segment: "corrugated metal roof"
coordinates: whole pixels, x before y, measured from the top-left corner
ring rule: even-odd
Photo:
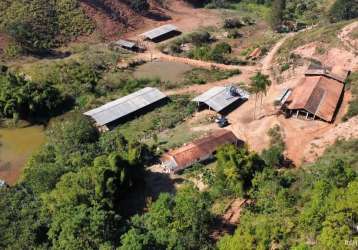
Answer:
[[[156,88],[147,87],[131,94],[108,103],[102,106],[84,113],[84,115],[92,117],[96,121],[97,125],[103,126],[109,123],[125,116],[136,111],[154,103],[165,98],[167,96]]]
[[[227,144],[234,144],[239,141],[235,135],[231,131],[227,130],[218,130],[203,138],[196,140],[189,144],[180,148],[170,151],[162,156],[161,160],[171,171],[176,172],[181,170],[201,160],[206,158],[211,155],[216,151],[218,147]]]
[[[221,111],[233,103],[240,99],[247,99],[249,94],[245,91],[239,88],[236,88],[238,95],[233,95],[230,91],[231,86],[227,87],[223,87],[217,86],[219,87],[214,87],[209,90],[201,95],[193,99],[192,101],[205,103],[207,105],[216,111],[219,112]]]
[[[137,45],[133,42],[124,40],[121,39],[117,41],[116,40],[115,44],[121,46],[129,48],[133,48]]]
[[[294,110],[303,109],[309,112],[326,121],[331,122],[335,113],[338,104],[342,93],[344,88],[343,84],[337,80],[332,79],[325,76],[313,76],[309,77],[305,77],[302,81],[293,91],[291,95],[287,100],[288,108]]]
[[[150,39],[154,39],[159,37],[170,32],[177,31],[178,31],[178,28],[175,26],[171,24],[167,24],[146,32],[141,35],[144,36]]]
[[[289,97],[291,95],[292,91],[291,89],[284,89],[281,93],[276,99],[276,100],[274,101],[279,102],[282,104],[284,104]]]

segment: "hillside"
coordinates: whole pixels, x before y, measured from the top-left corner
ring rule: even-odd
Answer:
[[[11,37],[10,41],[15,42],[9,50],[21,49],[19,45],[24,49],[28,51],[39,52],[44,49],[48,49],[55,48],[75,39],[85,38],[90,35],[90,40],[97,39],[113,40],[129,30],[134,30],[142,25],[147,20],[165,20],[170,18],[159,5],[156,1],[152,1],[145,5],[136,6],[133,2],[122,0],[68,0],[50,1],[36,0],[31,2],[20,0],[8,1],[0,3],[0,29]],[[5,49],[3,40],[7,37],[0,34],[0,49]]]

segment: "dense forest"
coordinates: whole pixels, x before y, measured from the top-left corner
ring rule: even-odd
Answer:
[[[122,209],[123,201],[133,192],[143,192],[145,171],[144,167],[153,154],[150,148],[135,142],[129,142],[117,132],[99,135],[89,122],[74,114],[70,119],[54,123],[48,131],[48,142],[27,164],[22,181],[14,187],[0,189],[0,209],[0,246],[4,249],[104,249],[196,249],[268,249],[274,244],[279,249],[333,249],[338,245],[343,249],[349,249],[347,242],[357,240],[355,229],[358,215],[357,177],[358,159],[356,154],[358,144],[356,140],[338,142],[332,147],[314,164],[295,169],[282,171],[279,165],[268,165],[271,154],[267,152],[260,156],[245,149],[238,149],[233,146],[225,146],[217,151],[217,167],[205,174],[205,179],[210,188],[204,192],[200,192],[189,184],[178,191],[175,195],[164,193],[154,202],[150,204],[146,213],[129,218]],[[255,201],[248,206],[241,218],[240,225],[233,236],[225,236],[215,246],[210,239],[210,230],[215,218],[210,208],[215,200],[233,196],[242,197]],[[273,143],[271,150],[279,145]]]
[[[258,154],[245,146],[239,148],[228,144],[217,149],[211,169],[198,164],[189,169],[189,174],[199,169],[206,189],[200,191],[193,182],[186,181],[176,190],[153,195],[149,190],[149,166],[157,164],[165,143],[158,141],[158,134],[179,125],[195,112],[195,104],[191,103],[192,95],[172,95],[166,105],[119,126],[116,130],[100,134],[92,121],[81,115],[82,111],[97,107],[110,100],[126,95],[146,86],[151,86],[169,90],[175,86],[158,79],[135,79],[132,75],[134,66],[123,70],[115,68],[119,60],[126,59],[127,54],[100,44],[77,44],[67,49],[72,56],[53,59],[47,57],[72,41],[95,33],[97,28],[93,20],[83,10],[80,0],[1,0],[0,5],[0,32],[9,37],[10,42],[4,50],[5,58],[0,67],[0,120],[13,120],[15,125],[20,120],[46,125],[46,143],[27,162],[21,177],[15,185],[0,187],[0,249],[12,250],[21,249],[181,250],[291,249],[296,250],[356,249],[358,238],[358,139],[338,140],[315,162],[294,168],[284,154],[286,148],[279,125],[268,130],[269,147]],[[265,20],[270,24],[266,28],[276,30],[284,22],[301,22],[308,25],[315,24],[329,25],[358,17],[358,0],[337,0],[328,6],[326,0],[185,0],[196,7],[234,9],[236,4],[244,3],[253,8],[265,7],[269,10]],[[210,32],[200,31],[183,38],[195,45],[189,57],[198,60],[228,63],[233,48],[223,41],[212,45]],[[249,201],[240,215],[240,222],[232,233],[219,238],[212,237],[221,216],[215,209],[218,203],[239,198]],[[195,68],[190,70],[185,80],[176,84],[184,86],[222,80],[240,74],[240,70],[228,70]],[[358,74],[353,72],[347,83],[353,95],[345,120],[358,115]],[[145,16],[153,3],[145,0],[122,1],[139,15]],[[265,82],[265,91],[256,90],[262,98],[269,84],[268,76],[258,73],[250,81]],[[226,19],[224,23],[225,30],[236,29],[235,19]],[[170,48],[174,55],[183,42],[171,44]],[[158,5],[165,7],[165,1],[157,0]],[[185,126],[180,138],[187,133]]]

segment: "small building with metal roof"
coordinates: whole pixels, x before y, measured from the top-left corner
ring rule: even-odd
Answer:
[[[189,144],[177,149],[168,152],[164,154],[161,158],[161,165],[166,173],[176,173],[181,171],[188,167],[192,166],[195,163],[204,161],[212,158],[218,147],[222,146],[226,144],[233,144],[237,146],[242,146],[243,142],[236,137],[231,131],[222,129],[224,130],[218,130],[214,132],[203,138],[196,140]]]
[[[97,127],[105,131],[110,129],[119,120],[134,114],[147,108],[152,106],[157,103],[167,98],[167,96],[156,88],[147,87],[133,93],[123,97],[99,107],[89,111],[85,112],[84,115],[91,117],[95,122]]]
[[[240,88],[232,86],[225,86],[227,87],[218,86],[210,89],[204,93],[197,97],[192,100],[193,101],[198,103],[198,105],[204,104],[208,106],[210,110],[211,109],[215,110],[216,112],[220,112],[224,110],[235,103],[240,100],[247,100],[249,97],[249,93],[246,91]]]
[[[135,42],[127,40],[120,39],[120,40],[113,42],[112,45],[114,47],[119,47],[124,49],[133,51],[138,52],[146,51],[144,50],[146,49],[142,46],[137,43],[139,42]]]
[[[121,40],[119,40],[115,42],[114,41],[114,45],[115,45],[128,49],[134,49],[136,47],[136,43],[133,43],[135,42],[119,39]]]
[[[140,35],[142,36],[146,39],[150,40],[154,42],[159,42],[170,38],[177,35],[181,34],[181,33],[177,27],[171,24],[168,24],[161,26],[154,29],[146,32]]]

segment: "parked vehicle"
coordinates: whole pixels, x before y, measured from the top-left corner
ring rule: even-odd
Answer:
[[[218,116],[215,120],[215,121],[221,129],[222,128],[223,128],[229,125],[228,119],[226,117],[222,116]]]

